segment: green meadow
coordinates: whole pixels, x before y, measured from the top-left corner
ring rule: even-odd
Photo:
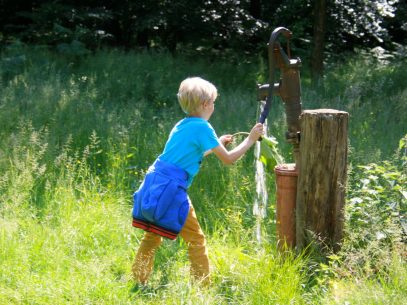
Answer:
[[[406,61],[387,63],[364,56],[355,56],[348,60],[334,63],[327,67],[323,88],[312,89],[306,67],[302,73],[302,109],[331,108],[349,112],[349,167],[344,241],[340,253],[322,253],[321,247],[315,243],[302,253],[278,252],[275,234],[275,188],[273,174],[268,175],[269,199],[268,214],[262,223],[263,242],[258,244],[255,232],[256,220],[252,212],[255,193],[253,149],[233,166],[224,166],[213,156],[207,156],[189,193],[207,238],[212,271],[212,283],[208,288],[190,283],[187,249],[182,240],[164,242],[156,256],[156,266],[148,288],[136,291],[131,276],[131,265],[143,232],[131,227],[132,193],[136,190],[150,164],[162,150],[172,126],[184,116],[175,99],[179,84],[187,76],[200,76],[215,83],[220,93],[211,122],[219,135],[250,130],[257,117],[256,83],[266,83],[267,63],[263,58],[230,59],[204,58],[181,55],[175,57],[167,53],[129,52],[103,49],[85,57],[66,57],[39,47],[12,45],[1,54],[0,78],[0,304],[336,304],[407,304],[406,222],[407,180],[407,110]],[[291,149],[284,139],[285,116],[281,100],[274,99],[267,132],[276,136],[285,161],[292,161]]]

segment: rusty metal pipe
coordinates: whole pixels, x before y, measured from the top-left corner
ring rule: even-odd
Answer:
[[[295,247],[296,241],[296,223],[295,219],[296,197],[297,181],[298,173],[294,164],[282,164],[275,167],[277,193],[276,194],[277,203],[276,206],[276,218],[278,238],[278,244],[280,249],[286,245],[291,248]]]

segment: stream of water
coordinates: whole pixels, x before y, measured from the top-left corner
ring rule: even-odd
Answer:
[[[256,194],[253,206],[253,214],[256,218],[256,223],[255,232],[258,243],[262,243],[262,233],[261,231],[262,223],[267,214],[267,207],[268,197],[265,171],[263,163],[260,160],[260,143],[261,142],[257,141],[255,147],[255,167],[256,171],[255,174],[256,190]],[[265,128],[267,131],[267,127],[265,124]]]

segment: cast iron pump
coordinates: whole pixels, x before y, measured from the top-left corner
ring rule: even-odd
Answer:
[[[259,93],[259,100],[266,101],[259,119],[259,123],[264,123],[269,112],[273,95],[280,96],[284,103],[286,114],[287,129],[286,136],[287,141],[293,145],[295,163],[298,164],[299,156],[299,148],[300,134],[299,117],[301,113],[301,90],[299,69],[301,66],[301,58],[291,59],[291,54],[289,42],[292,36],[292,32],[284,27],[277,27],[272,33],[268,45],[269,71],[269,83],[258,87]],[[278,41],[280,34],[284,36],[287,43],[286,52],[283,49]],[[280,79],[275,83],[276,69],[280,69]]]

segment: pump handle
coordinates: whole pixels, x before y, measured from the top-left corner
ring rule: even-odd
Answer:
[[[285,63],[288,64],[290,60],[289,57],[290,56],[289,41],[292,36],[292,32],[286,28],[282,27],[277,27],[272,33],[268,45],[269,69],[269,83],[268,94],[266,99],[266,103],[263,109],[259,118],[259,122],[263,124],[268,116],[273,96],[273,92],[274,86],[276,65],[274,53],[274,49],[278,50]],[[283,34],[287,41],[287,48],[288,56],[281,47],[277,40],[280,34]]]

